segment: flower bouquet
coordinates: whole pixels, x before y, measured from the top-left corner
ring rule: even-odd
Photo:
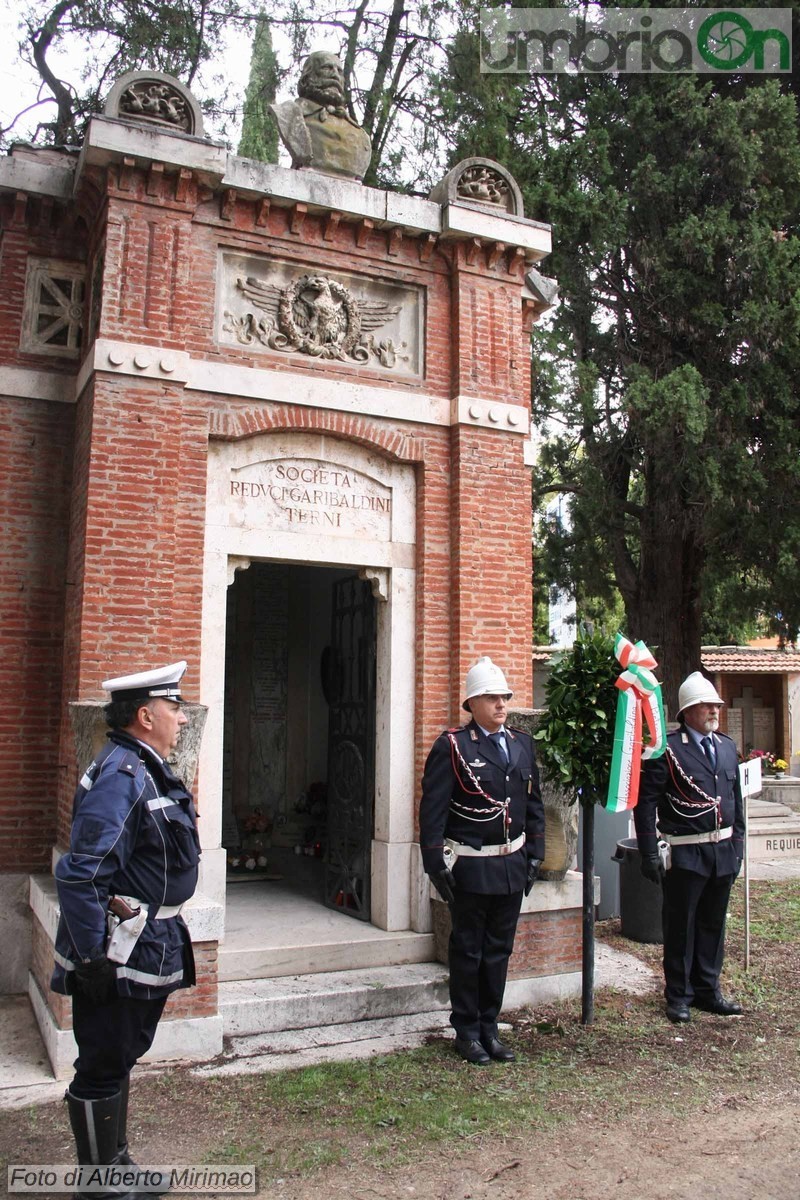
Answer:
[[[266,867],[268,861],[265,852],[267,835],[271,832],[273,823],[271,818],[259,807],[255,807],[240,821],[245,834],[241,850],[228,855],[228,865],[235,871],[239,870],[252,871]]]
[[[748,760],[760,759],[763,773],[773,774],[781,777],[788,768],[788,763],[783,759],[770,752],[757,749],[751,749],[747,757]]]

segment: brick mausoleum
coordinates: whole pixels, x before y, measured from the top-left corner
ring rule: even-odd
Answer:
[[[415,841],[415,809],[424,755],[440,729],[459,719],[464,672],[480,653],[504,665],[521,708],[531,705],[530,323],[549,305],[549,288],[534,266],[550,249],[549,227],[524,218],[519,189],[503,167],[478,159],[457,165],[426,200],[370,188],[351,180],[242,159],[203,136],[198,106],[181,85],[170,80],[186,120],[150,122],[122,104],[117,86],[103,116],[91,120],[80,152],[17,146],[0,164],[0,386],[2,525],[0,884],[3,918],[2,991],[29,991],[55,1070],[62,1073],[74,1054],[67,1006],[47,991],[57,910],[50,866],[67,844],[73,790],[91,752],[103,678],[185,658],[196,741],[205,715],[195,782],[204,850],[199,893],[187,911],[201,973],[197,990],[171,997],[154,1055],[207,1058],[221,1050],[226,990],[275,976],[430,962],[435,956],[430,897]],[[526,905],[508,998],[512,1003],[579,987],[579,879],[537,886]],[[338,934],[307,941],[288,892],[299,879]],[[263,859],[243,884],[247,856]]]

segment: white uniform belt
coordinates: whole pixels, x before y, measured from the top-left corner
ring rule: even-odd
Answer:
[[[182,903],[181,905],[166,906],[166,905],[157,907],[156,910],[154,919],[158,920],[162,920],[174,917],[180,915],[183,907]]]
[[[143,907],[147,908],[152,919],[163,920],[178,916],[182,912],[183,904],[170,906],[147,903],[130,896],[122,896],[121,898],[133,909],[137,909]]]
[[[660,835],[662,839],[671,845],[712,843],[716,843],[731,838],[733,832],[732,827],[726,827],[721,829],[703,833],[686,835],[671,835],[663,833]]]
[[[458,856],[504,856],[515,852],[524,846],[526,839],[525,832],[509,843],[492,844],[476,848],[456,842],[452,839],[446,838],[444,843]]]

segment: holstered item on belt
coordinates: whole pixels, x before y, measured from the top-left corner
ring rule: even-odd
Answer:
[[[134,947],[144,929],[148,914],[148,906],[143,904],[133,907],[124,896],[112,896],[109,901],[108,917],[107,918],[109,935],[105,953],[109,960],[121,964],[127,963]]]
[[[114,895],[110,897],[108,906],[109,912],[115,916],[122,922],[127,921],[139,915],[141,906],[132,907],[125,898],[121,896]]]
[[[671,845],[662,838],[658,842],[658,853],[663,869],[667,872],[671,867]]]

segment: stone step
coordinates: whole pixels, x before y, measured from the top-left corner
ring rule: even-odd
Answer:
[[[769,801],[755,798],[751,798],[748,803],[748,816],[750,820],[757,820],[787,816],[791,817],[797,815],[792,808],[779,802]]]
[[[762,818],[750,822],[748,831],[749,858],[758,860],[800,859],[800,815],[793,814],[790,816],[772,819]]]
[[[285,1030],[226,1039],[226,1048],[221,1060],[195,1069],[193,1073],[199,1075],[232,1075],[301,1068],[324,1062],[343,1061],[389,1053],[421,1046],[432,1033],[453,1036],[449,1021],[449,1009],[439,1010],[339,1024],[330,1024],[296,1030]]]
[[[280,978],[292,975],[361,970],[383,965],[396,966],[433,961],[435,954],[433,935],[408,932],[388,933],[375,929],[374,935],[354,940],[307,942],[303,944],[274,946],[239,946],[226,950],[224,942],[219,949],[219,979],[223,982]]]
[[[440,963],[430,962],[287,977],[229,981],[219,985],[219,1006],[224,1036],[238,1038],[248,1035],[271,1035],[289,1030],[309,1029],[423,1013],[434,1013],[448,1008],[447,971]]]

